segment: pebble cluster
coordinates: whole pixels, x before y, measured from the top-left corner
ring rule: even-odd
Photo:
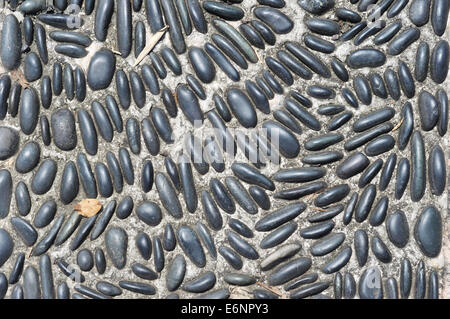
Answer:
[[[442,251],[447,202],[446,187],[446,155],[449,108],[445,85],[449,66],[449,46],[446,36],[449,0],[236,0],[220,1],[186,0],[2,0],[0,50],[1,65],[0,90],[0,298],[200,298],[439,298],[443,286]],[[82,217],[73,206],[86,198],[100,200],[103,210],[91,218]],[[134,63],[156,32],[167,32],[140,64]],[[215,133],[199,141],[195,131],[213,127]],[[256,128],[266,129],[266,137],[256,132]],[[238,134],[239,127],[254,133]]]

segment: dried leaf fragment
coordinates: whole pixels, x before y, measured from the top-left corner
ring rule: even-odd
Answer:
[[[160,30],[155,33],[148,39],[147,38],[147,43],[145,47],[139,55],[136,60],[133,66],[134,67],[138,65],[152,50],[156,45],[165,33],[167,31],[166,30],[170,27],[166,26]]]
[[[88,218],[96,215],[102,209],[102,205],[101,204],[98,200],[94,199],[86,199],[75,205],[74,210],[78,212],[81,216],[88,217]]]

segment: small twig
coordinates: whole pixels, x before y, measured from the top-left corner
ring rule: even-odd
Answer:
[[[264,288],[285,299],[285,297],[279,289],[271,286],[269,286],[263,283],[259,282],[256,283],[256,284]]]
[[[116,55],[121,55],[121,53],[119,51],[115,50],[111,50],[112,53]]]
[[[393,132],[400,128],[400,127],[403,123],[404,122],[404,118],[402,118],[395,126],[392,130],[392,132]]]
[[[133,66],[134,67],[135,67],[149,54],[159,41],[165,33],[169,26],[165,26],[160,30],[155,33],[148,39],[145,47],[139,55],[136,60]]]

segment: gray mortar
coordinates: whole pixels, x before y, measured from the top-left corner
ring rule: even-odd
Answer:
[[[407,214],[410,230],[410,239],[405,249],[399,249],[390,244],[384,225],[374,228],[365,221],[363,228],[367,230],[369,235],[378,234],[390,249],[393,259],[390,264],[382,264],[370,253],[366,266],[360,269],[354,255],[340,273],[351,272],[357,281],[363,270],[372,265],[379,265],[384,280],[391,276],[398,278],[400,273],[400,260],[406,256],[410,259],[415,272],[418,261],[424,259],[428,277],[430,267],[439,270],[440,296],[450,298],[449,233],[448,194],[444,193],[439,199],[428,191],[419,203],[410,202],[409,185],[400,201],[393,199],[395,174],[385,193],[390,199],[389,212],[401,209]],[[168,265],[178,253],[184,254],[178,244],[174,252],[165,252],[166,266],[157,280],[151,282],[142,280],[131,273],[130,268],[135,261],[154,268],[153,257],[147,262],[141,258],[134,243],[135,237],[139,231],[145,231],[150,237],[163,234],[164,226],[169,222],[176,228],[182,224],[195,225],[198,220],[204,220],[201,202],[195,214],[188,213],[184,201],[180,199],[184,214],[180,222],[163,211],[164,219],[157,227],[150,227],[139,220],[134,211],[124,222],[114,216],[107,227],[119,226],[125,229],[128,235],[128,250],[126,267],[119,271],[113,266],[106,253],[103,235],[93,242],[88,238],[77,251],[72,252],[69,247],[73,236],[60,247],[52,246],[48,252],[52,260],[62,258],[70,264],[76,265],[76,254],[79,249],[88,248],[93,252],[96,247],[102,247],[107,258],[107,271],[100,276],[95,269],[82,273],[86,278],[84,285],[93,288],[98,281],[103,280],[116,284],[122,279],[149,283],[157,287],[157,294],[150,298],[165,298],[168,294],[165,282]],[[251,79],[267,67],[264,62],[265,57],[274,55],[283,42],[291,40],[301,42],[303,33],[308,32],[304,24],[305,12],[292,0],[288,0],[285,8],[279,9],[292,18],[295,23],[294,29],[288,35],[278,35],[276,44],[263,50],[254,48],[261,62],[250,64],[248,70],[240,70],[241,80],[235,84],[217,67],[216,81],[204,87],[208,98],[204,101],[200,100],[200,106],[204,112],[214,108],[212,94],[231,86],[244,87],[244,80]],[[26,218],[31,223],[39,207],[47,200],[54,199],[58,204],[57,216],[62,213],[69,215],[75,204],[85,198],[82,188],[73,203],[65,206],[59,201],[59,187],[64,166],[69,160],[76,161],[76,155],[80,152],[85,152],[79,130],[77,148],[69,152],[62,152],[53,145],[43,146],[39,127],[30,137],[21,133],[20,149],[29,141],[36,140],[41,146],[41,161],[52,157],[58,164],[58,172],[52,189],[42,197],[30,192],[33,204],[32,211]],[[415,220],[425,207],[433,203],[443,215],[447,229],[445,233],[443,250],[437,258],[427,258],[420,251],[413,237]],[[434,94],[438,88],[429,77],[422,83],[416,82],[416,96],[408,100],[403,94],[399,101],[385,100],[374,96],[371,106],[360,105],[358,110],[350,109],[354,114],[353,119],[338,130],[346,137],[355,135],[350,126],[361,115],[385,106],[392,106],[397,112],[392,121],[394,125],[400,121],[400,109],[407,100],[412,103],[415,116],[415,128],[420,129],[417,101],[419,92],[424,89]],[[129,153],[135,166],[135,183],[132,187],[125,183],[121,194],[115,194],[110,199],[98,198],[103,205],[114,199],[118,202],[129,194],[133,198],[135,207],[145,200],[160,201],[155,185],[147,195],[140,190],[140,174],[143,162],[150,158],[156,171],[165,172],[163,155],[151,156],[143,145],[140,155]],[[89,88],[86,100],[82,103],[66,100],[64,91],[58,98],[54,96],[50,109],[46,110],[41,107],[41,114],[49,118],[55,110],[65,107],[75,111],[81,108],[89,110],[92,101],[97,100],[104,105],[106,95],[111,94],[117,99],[114,79],[109,89],[93,93]],[[90,36],[94,43],[89,47],[91,54],[83,59],[70,59],[73,69],[78,65],[86,72],[90,56],[100,47],[116,50],[115,14],[113,17],[106,42],[98,44],[93,33],[93,15],[86,17],[82,9],[81,15],[85,23],[80,30]],[[230,218],[238,218],[252,228],[261,217],[291,202],[273,199],[271,211],[267,212],[261,210],[255,215],[250,215],[238,206],[235,215],[222,214],[224,221],[224,228],[217,232],[211,231],[217,248],[226,243],[225,231],[229,230],[227,223]],[[186,282],[209,270],[217,274],[217,283],[214,289],[229,285],[223,281],[221,274],[233,270],[220,255],[214,261],[207,252],[207,263],[205,268],[200,269],[187,259]],[[175,144],[167,146],[162,141],[161,150],[168,152],[175,160],[183,146],[183,136],[194,128],[178,109],[179,114],[176,119],[169,118],[175,135]],[[97,156],[86,155],[93,169],[97,162],[106,162],[106,151],[112,151],[116,156],[120,147],[128,147],[125,130],[121,134],[114,132],[114,140],[108,144],[99,135],[99,146]],[[310,197],[306,202],[311,205],[296,219],[299,228],[284,244],[299,242],[303,246],[298,255],[308,256],[312,241],[300,238],[298,230],[310,225],[305,218],[317,212]],[[421,29],[421,38],[400,55],[413,72],[416,49],[420,42],[426,40],[431,50],[438,40],[429,24]],[[333,87],[338,93],[343,83],[333,74],[332,79],[324,79],[315,74],[311,80],[305,81],[297,77],[293,86],[285,89],[286,94],[291,88],[305,94],[308,85],[317,84]],[[123,120],[134,117],[140,121],[148,116],[152,106],[163,106],[158,96],[154,96],[147,92],[147,105],[141,109],[132,104],[127,111],[120,109]],[[202,176],[193,170],[198,195],[203,190],[207,190],[210,179],[214,177],[222,179],[233,174],[230,168],[232,162],[228,158],[225,171],[219,174],[211,168],[207,174]],[[175,78],[168,69],[168,77],[159,82],[174,91],[177,85],[184,82],[186,73],[195,74],[184,53],[178,56],[183,66],[183,75]],[[353,233],[362,226],[354,221],[347,226],[342,225],[342,213],[333,220],[337,223],[334,231],[346,233],[346,239],[342,246],[349,245],[353,248]],[[434,144],[440,144],[448,156],[449,138],[440,138],[434,129],[430,132],[422,132],[428,152]],[[10,170],[15,185],[22,180],[29,186],[34,172],[22,175],[13,169],[16,156],[0,164],[0,169],[5,168]],[[244,258],[244,266],[240,272],[254,276],[264,283],[269,272],[261,272],[258,261],[252,261]],[[51,75],[53,62],[58,61],[64,64],[70,60],[61,55],[52,55],[56,43],[47,36],[49,62],[44,68],[44,75]],[[203,46],[215,29],[209,22],[207,36],[195,31],[185,38],[187,46]],[[8,276],[19,253],[24,251],[27,255],[31,251],[16,236],[14,253],[1,270]],[[313,265],[309,272],[318,272],[320,281],[333,281],[335,275],[325,275],[319,270],[331,256],[313,257]],[[362,74],[366,75],[373,71],[382,74],[387,67],[397,69],[399,58],[387,59],[386,64],[375,70],[367,68],[358,70],[348,69],[351,75]],[[247,12],[240,22],[228,22],[236,28],[243,22],[254,18],[251,9],[257,4],[255,0],[244,0],[240,6]],[[343,43],[335,42],[336,47],[335,55],[344,62],[349,52],[354,49],[351,40]],[[0,226],[14,236],[15,232],[9,221],[10,217],[17,215],[15,199],[13,195],[9,217],[0,221]],[[259,243],[267,233],[255,232],[255,237],[251,241],[262,259],[277,249],[259,249]],[[345,183],[335,176],[336,163],[327,166],[329,174],[323,179],[330,185]],[[126,60],[118,56],[117,69],[133,70],[134,54],[134,50]],[[256,286],[234,289],[230,286],[233,298],[247,298]],[[341,95],[337,94],[336,99],[322,101],[313,99],[312,112],[316,111],[319,106],[332,101],[346,105]],[[281,159],[281,168],[302,166],[300,159],[304,153],[303,149],[297,159],[291,160]],[[64,281],[72,284],[54,264],[53,273],[55,286]],[[284,96],[277,95],[270,102],[272,112],[283,107]],[[402,20],[403,30],[412,25],[407,16],[409,10],[405,9],[396,17]],[[319,133],[304,129],[304,134],[296,136],[301,145],[309,138]],[[8,114],[4,122],[20,131],[18,118],[13,118]],[[351,186],[351,193],[358,190],[359,175],[346,181]],[[269,165],[261,171],[269,177],[280,168],[274,165]],[[146,22],[144,10],[139,13],[133,12],[133,26],[139,20]],[[153,49],[157,53],[163,45],[172,46],[167,33],[162,41]],[[26,258],[25,267],[30,264],[39,269],[39,257]],[[124,290],[122,295],[116,298],[143,298],[143,296]],[[410,157],[410,145],[403,151],[396,150],[398,157]],[[234,117],[226,126],[230,128],[242,128]],[[329,65],[332,56],[313,52]],[[265,119],[272,118],[257,110],[259,122],[258,128]],[[327,149],[342,151],[347,156],[342,142]],[[349,1],[337,0],[334,8],[345,7]],[[196,296],[178,289],[181,298],[191,298]],[[318,116],[323,128],[328,122],[328,117]],[[334,9],[321,16],[325,18],[334,18]],[[40,239],[48,231],[47,227],[38,231]],[[247,161],[240,150],[236,160]],[[372,37],[361,46],[373,46]],[[332,287],[323,293],[333,298]],[[136,68],[140,73],[140,66],[151,61],[147,58]],[[387,44],[376,47],[386,53]],[[1,20],[10,12],[4,10],[0,15]],[[39,81],[30,84],[39,91]],[[283,189],[283,185],[276,182],[277,190]],[[211,128],[209,121],[205,120],[204,127]],[[389,153],[378,156],[385,161]],[[352,79],[344,85],[352,88]],[[205,13],[207,20],[211,22],[212,16]],[[44,25],[48,34],[53,28]],[[31,50],[38,52],[34,41]],[[371,183],[378,184],[379,175]],[[6,297],[12,293],[11,287]],[[378,190],[377,199],[381,196]]]

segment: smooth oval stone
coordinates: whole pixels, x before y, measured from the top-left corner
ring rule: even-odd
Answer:
[[[11,218],[11,223],[13,227],[24,243],[29,247],[33,246],[37,239],[38,235],[38,233],[28,221],[19,217],[15,217]]]
[[[278,247],[279,248],[262,260],[260,265],[262,270],[265,271],[269,270],[296,254],[301,248],[302,247],[298,244],[292,243],[294,244],[289,244]]]
[[[181,247],[185,253],[190,259],[197,267],[202,268],[206,265],[206,258],[202,247],[200,241],[194,231],[190,227],[182,225],[184,226],[179,227],[177,231],[178,242],[179,242]]]
[[[286,34],[290,32],[293,28],[294,24],[290,18],[280,11],[274,8],[266,7],[256,7],[253,12],[255,16],[263,22],[267,24],[275,33],[280,34]]]
[[[156,289],[154,286],[147,284],[138,282],[124,281],[119,281],[119,286],[124,289],[133,292],[144,295],[152,295],[156,294]]]
[[[2,229],[0,229],[0,267],[4,265],[11,255],[13,251],[14,245],[14,243],[10,235],[6,230]]]
[[[4,219],[9,214],[10,206],[12,195],[12,187],[13,183],[11,175],[9,171],[4,169],[0,170],[0,219]]]
[[[448,72],[449,68],[450,50],[448,42],[444,40],[440,40],[435,46],[432,51],[430,63],[430,74],[433,81],[439,84],[444,82],[447,77]]]
[[[284,286],[284,288],[286,291],[294,289],[309,283],[312,283],[318,280],[318,274],[316,273],[312,273],[310,274],[306,274],[299,277],[299,278],[292,281]]]
[[[387,107],[382,109],[375,111],[363,116],[356,121],[353,125],[353,130],[356,132],[361,132],[371,128],[377,125],[385,122],[393,118],[395,114],[395,110],[391,107]]]
[[[429,67],[430,49],[428,43],[424,42],[421,42],[418,47],[416,53],[415,68],[414,73],[417,81],[422,82],[426,79],[428,72]]]
[[[49,191],[53,184],[57,171],[57,165],[55,161],[51,159],[46,159],[48,160],[43,161],[36,172],[34,176],[31,184],[31,188],[34,193],[38,195],[42,195]]]
[[[339,178],[343,179],[347,179],[361,172],[368,166],[370,162],[367,157],[363,153],[357,152],[348,157],[348,158],[337,167],[336,172]]]
[[[150,237],[145,233],[143,232],[139,232],[136,237],[135,239],[135,243],[138,250],[142,258],[146,259],[144,260],[149,260],[151,256],[152,252],[152,245]]]
[[[96,289],[101,293],[105,295],[113,297],[118,296],[122,294],[122,289],[110,283],[103,281],[99,281],[96,285]]]
[[[136,211],[138,218],[150,226],[156,226],[161,222],[162,218],[162,214],[161,210],[157,204],[152,202],[147,201],[139,205],[136,209]]]
[[[321,223],[301,229],[300,232],[300,236],[306,239],[317,239],[321,238],[331,232],[335,225],[336,224],[332,221],[328,221]]]
[[[132,71],[129,73],[130,79],[130,83],[133,99],[138,108],[141,108],[145,106],[146,99],[145,92],[145,87],[143,82],[141,78],[137,72]]]
[[[89,271],[93,268],[94,264],[94,259],[91,251],[87,249],[83,249],[79,251],[77,255],[77,263],[82,271]]]
[[[326,65],[312,53],[303,47],[294,42],[287,42],[285,45],[286,49],[289,51],[298,59],[314,72],[325,78],[331,78],[331,73]]]
[[[127,257],[128,235],[122,228],[117,227],[113,227],[108,230],[105,235],[105,245],[109,256],[114,265],[118,269],[122,269],[126,266]]]
[[[234,250],[239,254],[244,257],[248,259],[255,260],[259,258],[259,254],[258,253],[253,247],[253,246],[248,243],[235,233],[228,230],[227,234],[227,238],[229,243]]]
[[[31,209],[31,200],[28,188],[24,182],[20,182],[16,185],[15,194],[16,202],[16,206],[18,211],[21,216],[27,216],[29,213]]]
[[[323,267],[322,268],[322,272],[326,274],[331,274],[336,272],[343,268],[349,261],[351,257],[352,253],[352,251],[351,247],[347,246],[346,246],[330,261]]]
[[[245,163],[234,162],[231,167],[234,174],[240,179],[248,183],[260,186],[266,189],[271,191],[275,190],[275,186],[273,182],[269,178],[264,175],[260,173],[260,171],[252,167]]]
[[[211,60],[205,52],[201,48],[197,47],[192,47],[189,51],[189,59],[197,75],[202,82],[206,83],[210,83],[214,80],[216,72],[213,64]]]
[[[344,276],[343,296],[344,296],[345,299],[352,299],[355,297],[356,293],[356,282],[352,274],[348,272],[346,272]]]
[[[429,21],[430,5],[431,1],[429,0],[413,0],[409,8],[409,17],[411,21],[412,22],[417,26],[419,27],[424,25]]]
[[[49,33],[50,38],[51,38],[55,41],[60,42],[64,42],[76,44],[86,47],[89,47],[92,42],[92,41],[87,35],[78,32],[62,31],[56,30],[58,31],[53,31]]]
[[[372,157],[372,156],[376,156],[384,153],[392,149],[395,145],[395,139],[390,135],[383,135],[379,137],[378,137],[370,142],[366,145],[365,150],[366,155]]]
[[[390,241],[396,246],[400,248],[405,247],[408,242],[409,238],[409,227],[408,222],[406,216],[403,211],[399,210],[388,216],[386,223],[386,228]]]
[[[440,212],[432,205],[425,208],[417,219],[416,224],[414,230],[414,236],[419,247],[423,253],[425,255],[431,258],[437,257],[441,251],[442,243],[442,220]]]
[[[166,224],[165,228],[164,229],[163,240],[162,245],[163,243],[163,248],[167,251],[172,251],[175,249],[176,245],[176,236],[172,226],[170,225],[172,224]]]
[[[340,201],[346,197],[350,191],[350,187],[346,184],[342,184],[330,188],[325,191],[318,196],[317,197],[314,202],[315,205],[319,207],[325,207],[329,205]]]
[[[249,193],[253,199],[261,208],[265,210],[269,210],[271,206],[271,205],[269,197],[263,189],[257,186],[251,186],[249,189]]]
[[[400,278],[399,277],[400,285],[400,294],[402,298],[403,299],[407,299],[409,296],[412,284],[412,267],[410,262],[409,259],[405,258],[401,261]]]
[[[346,82],[349,80],[349,76],[348,72],[345,67],[343,63],[339,60],[337,58],[333,58],[331,62],[331,66],[334,72],[340,80]]]
[[[52,221],[55,216],[57,208],[56,202],[53,200],[48,200],[40,207],[35,216],[33,223],[35,227],[40,228],[46,227]]]
[[[322,256],[326,255],[330,253],[336,249],[342,244],[345,239],[345,234],[343,233],[334,233],[328,235],[317,241],[311,246],[310,251],[313,256]]]
[[[96,198],[98,194],[97,190],[96,181],[90,165],[85,154],[79,153],[77,157],[77,163],[80,180],[83,187],[85,193],[88,198]]]
[[[269,275],[267,280],[270,285],[275,286],[283,284],[306,273],[310,268],[312,263],[311,258],[301,257],[293,260],[278,267]]]
[[[24,270],[23,277],[24,299],[41,299],[41,291],[40,286],[39,275],[36,269],[32,266],[29,266]]]
[[[55,52],[77,59],[85,57],[88,53],[88,52],[83,46],[75,44],[70,43],[66,43],[64,44],[59,44],[55,46]]]
[[[331,36],[339,33],[340,29],[340,27],[338,23],[334,21],[328,19],[316,18],[311,18],[305,21],[305,23],[309,30],[310,30],[315,33],[317,33],[321,35]]]
[[[299,215],[306,209],[306,205],[303,203],[294,203],[296,204],[291,204],[281,208],[267,215],[258,221],[255,225],[255,229],[258,231],[269,231],[274,229],[295,218]]]
[[[246,190],[240,182],[235,178],[230,176],[226,177],[225,181],[228,189],[233,196],[236,201],[247,213],[252,214],[256,214],[258,211],[258,207],[251,198]]]
[[[253,104],[246,94],[242,91],[238,89],[233,88],[233,89],[227,91],[227,102],[233,113],[241,124],[246,128],[252,128],[256,126],[257,120],[257,116]]]
[[[269,120],[262,125],[263,129],[267,129],[267,136],[270,141],[273,145],[278,145],[280,153],[287,158],[293,158],[297,157],[300,151],[300,146],[298,141],[294,134],[292,133],[283,126],[274,121]]]
[[[77,116],[80,128],[81,137],[82,137],[83,144],[87,153],[91,155],[96,155],[98,148],[98,143],[97,132],[94,123],[90,114],[85,110],[82,109],[77,111]]]
[[[112,181],[111,176],[106,165],[102,163],[97,163],[95,167],[95,172],[97,184],[100,195],[106,198],[110,197],[112,195],[113,191],[113,185]]]
[[[64,87],[66,95],[69,101],[72,101],[74,97],[75,93],[75,87],[73,69],[71,65],[67,64],[66,64],[64,68],[64,80],[63,78],[64,83]]]
[[[2,64],[6,69],[11,70],[16,69],[20,64],[21,57],[22,39],[22,32],[20,27],[19,22],[16,17],[12,14],[8,14],[4,19],[1,35],[1,49],[0,49]]]
[[[178,219],[183,216],[181,205],[176,194],[175,190],[169,180],[164,174],[160,173],[156,173],[155,179],[155,183],[162,203],[166,210],[174,217]]]
[[[449,12],[449,5],[448,1],[442,0],[435,0],[437,1],[433,1],[432,6],[431,21],[433,29],[436,35],[441,36],[444,34],[446,28]]]
[[[282,63],[275,59],[270,57],[267,57],[265,61],[270,70],[280,78],[285,84],[289,86],[293,84],[294,80],[292,75],[289,71]]]
[[[381,45],[391,40],[400,30],[402,26],[402,21],[400,20],[396,20],[387,27],[374,38],[374,44],[379,45]]]
[[[77,140],[75,124],[75,118],[73,114],[70,110],[66,109],[60,109],[52,114],[51,119],[51,123],[53,140],[56,146],[62,150],[69,151],[75,148],[77,144]]]
[[[237,21],[243,18],[244,14],[244,11],[240,8],[239,7],[214,1],[207,1],[203,2],[203,8],[210,13],[220,17],[226,20],[233,21]]]
[[[426,171],[425,148],[423,138],[419,131],[415,131],[412,136],[411,141],[411,155],[412,161],[411,170],[412,168],[411,177],[411,185],[410,183],[411,197],[412,201],[415,202],[419,201],[424,195],[426,186]]]
[[[263,238],[264,239],[260,242],[260,246],[262,249],[266,249],[274,247],[282,243],[288,239],[296,230],[298,226],[296,223],[291,222],[287,224],[280,227]]]
[[[308,87],[307,91],[309,95],[317,99],[330,99],[335,97],[335,91],[327,87],[318,85],[313,85]]]
[[[171,264],[169,266],[168,272],[166,276],[166,286],[169,291],[175,291],[182,283],[183,282],[186,271],[186,262],[184,258],[181,254],[177,254]]]
[[[254,235],[252,230],[245,224],[243,222],[233,218],[231,220],[230,218],[229,224],[230,228],[231,228],[241,235],[248,238],[253,238]]]
[[[371,74],[370,81],[370,82],[372,89],[372,91],[375,95],[384,99],[386,99],[388,96],[387,90],[382,77],[377,73]]]
[[[412,98],[415,94],[415,87],[414,80],[411,73],[409,68],[408,67],[405,62],[401,61],[398,68],[398,77],[400,84],[401,87],[404,93],[408,98]]]
[[[359,281],[358,288],[358,292],[361,299],[383,299],[383,291],[381,274],[380,270],[376,267],[368,267],[363,273]]]
[[[334,44],[328,41],[322,39],[314,35],[310,34],[306,34],[304,37],[304,41],[306,46],[312,50],[328,54],[334,52],[335,48],[336,48]]]
[[[216,247],[214,243],[214,240],[210,232],[206,226],[202,223],[201,222],[197,222],[196,227],[197,233],[200,238],[202,242],[206,247],[211,257],[215,260],[217,259],[217,252]]]
[[[155,155],[159,154],[160,148],[160,143],[159,138],[156,132],[155,128],[152,123],[148,118],[146,118],[141,122],[142,132],[142,133],[145,145],[150,153],[150,154]]]
[[[130,155],[127,149],[123,148],[119,148],[119,160],[123,175],[124,178],[127,184],[132,185],[134,184],[134,170]]]
[[[209,192],[205,191],[203,191],[201,197],[205,216],[207,221],[211,228],[215,230],[219,230],[222,228],[223,222],[222,217],[217,206],[216,205]]]
[[[214,273],[210,271],[207,272],[184,284],[184,285],[182,289],[185,291],[195,293],[201,293],[209,290],[214,287],[214,286],[216,282],[216,277]]]
[[[108,28],[111,22],[111,19],[114,12],[114,1],[104,0],[97,1],[95,19],[94,30],[96,38],[101,42],[105,42],[108,32]]]
[[[432,194],[439,196],[444,192],[446,183],[446,170],[445,157],[444,153],[442,149],[439,145],[435,145],[431,150],[428,161],[428,178]]]
[[[333,8],[335,4],[335,0],[300,0],[296,2],[298,3],[298,5],[310,13],[316,15],[321,15]]]
[[[16,130],[9,127],[1,126],[0,129],[0,161],[6,160],[11,157],[15,155],[19,148],[19,140],[20,140],[18,132]],[[17,164],[17,159],[16,162]]]
[[[27,135],[31,135],[34,131],[37,125],[40,106],[38,95],[34,88],[26,88],[23,92],[21,97],[19,109],[19,116],[21,131]]]
[[[200,107],[199,102],[197,97],[192,90],[189,89],[187,85],[183,84],[178,86],[176,92],[179,105],[187,119],[196,127],[198,127],[203,124],[203,114]]]
[[[354,244],[355,252],[358,263],[361,267],[365,265],[367,261],[369,249],[369,241],[368,236],[365,230],[360,229],[355,232],[354,239]]]
[[[378,236],[373,236],[375,237],[372,237],[371,245],[372,251],[377,259],[384,263],[389,263],[392,261],[392,257],[391,253],[388,248],[384,243]]]
[[[414,298],[417,299],[423,299],[425,298],[426,286],[426,275],[425,264],[423,260],[420,260],[417,267],[415,281],[415,291]]]
[[[229,284],[231,285],[242,286],[248,286],[254,284],[257,280],[253,277],[245,274],[235,273],[225,273],[224,276],[224,281]]]
[[[36,53],[32,52],[31,52],[27,54],[27,55],[24,62],[24,71],[25,79],[29,82],[33,82],[40,79],[42,75],[42,65],[41,61]]]
[[[333,218],[339,214],[344,210],[344,206],[343,204],[339,204],[330,207],[313,215],[307,218],[310,223],[317,223],[329,220]]]
[[[304,145],[307,150],[312,151],[319,151],[338,143],[344,139],[343,135],[338,133],[330,133],[328,134],[322,135],[315,137],[309,139],[305,141]]]
[[[106,49],[102,49],[94,54],[89,63],[87,78],[88,83],[90,88],[95,91],[104,89],[108,88],[111,82],[115,72],[116,64],[116,59],[113,53]]]
[[[366,77],[358,75],[354,78],[353,82],[353,86],[355,90],[356,94],[361,102],[366,105],[370,105],[372,101],[372,95],[369,83]]]
[[[416,28],[410,28],[405,31],[401,33],[397,36],[389,43],[388,50],[388,54],[391,55],[397,55],[401,53],[409,47],[409,46],[420,38],[420,30]]]
[[[361,17],[357,12],[347,9],[343,8],[340,8],[336,9],[336,17],[337,17],[341,20],[353,23],[357,23],[361,21]]]
[[[241,32],[246,39],[248,41],[254,46],[258,48],[263,49],[265,48],[265,45],[264,40],[260,33],[256,30],[256,28],[249,23],[244,23],[239,26],[240,33]],[[258,20],[253,20],[256,21]]]
[[[439,117],[439,108],[437,99],[433,95],[426,91],[421,91],[419,95],[419,101],[418,101],[421,123],[421,128],[425,131],[429,131],[433,129],[436,125],[438,121]]]
[[[216,201],[221,208],[226,212],[230,214],[232,214],[235,212],[236,208],[235,204],[232,198],[225,187],[218,179],[214,178],[212,178],[209,185],[212,193]]]
[[[376,49],[366,48],[361,48],[363,49],[358,49],[352,52],[348,55],[346,63],[347,63],[349,67],[356,69],[367,67],[374,68],[382,66],[386,61],[386,57],[384,53]]]

